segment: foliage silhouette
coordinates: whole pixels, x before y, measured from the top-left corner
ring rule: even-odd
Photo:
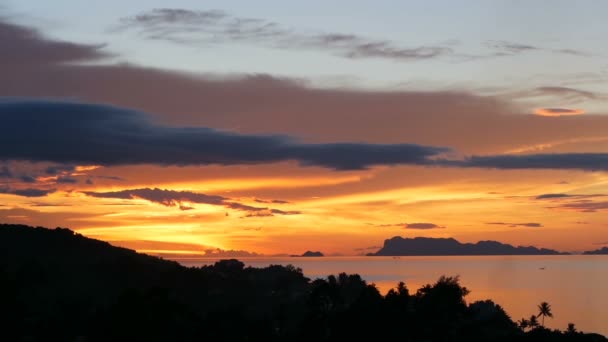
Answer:
[[[63,228],[51,229],[12,225],[0,225],[0,323],[2,340],[21,341],[204,341],[332,341],[339,340],[466,341],[608,341],[601,335],[575,332],[574,327],[567,332],[553,331],[538,326],[535,315],[526,326],[516,324],[501,307],[490,300],[468,303],[464,300],[470,291],[460,284],[458,277],[444,277],[413,292],[402,282],[383,296],[373,284],[369,284],[358,275],[341,274],[311,281],[303,275],[302,270],[291,266],[272,265],[265,268],[247,267],[239,260],[223,260],[209,266],[187,268],[177,263],[146,255],[81,236]]]
[[[542,325],[544,328],[544,323],[545,317],[549,317],[552,318],[553,316],[551,309],[551,305],[546,302],[542,302],[542,303],[538,305],[539,312],[538,317],[542,317]]]

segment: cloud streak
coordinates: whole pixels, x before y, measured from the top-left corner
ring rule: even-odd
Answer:
[[[134,199],[142,199],[168,207],[176,207],[182,210],[189,210],[194,208],[188,205],[191,203],[221,206],[231,209],[248,212],[247,217],[251,217],[255,216],[260,217],[279,215],[295,215],[301,213],[298,211],[284,211],[277,209],[262,207],[255,207],[232,201],[231,199],[222,196],[214,195],[209,195],[187,191],[178,191],[155,188],[141,188],[137,189],[132,189],[108,192],[83,191],[85,195],[98,198],[123,199],[129,200]]]
[[[55,192],[56,192],[56,189],[41,189],[33,188],[17,189],[13,189],[8,187],[0,188],[0,194],[7,194],[19,196],[24,197],[43,197]]]
[[[353,34],[333,33],[309,33],[298,31],[264,19],[250,18],[233,16],[225,12],[216,10],[196,11],[181,9],[160,8],[151,10],[137,15],[121,19],[120,25],[114,31],[134,30],[147,39],[160,40],[189,45],[196,44],[247,43],[272,48],[303,50],[313,50],[328,51],[338,56],[351,59],[376,58],[388,59],[398,61],[409,61],[429,59],[451,54],[452,50],[448,47],[438,46],[402,47],[388,40],[374,39]]]
[[[516,227],[538,228],[542,227],[544,226],[540,223],[533,222],[521,223],[515,223],[497,222],[489,222],[486,224],[493,225],[502,225],[511,227],[515,228]]]

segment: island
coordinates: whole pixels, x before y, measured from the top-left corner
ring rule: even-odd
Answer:
[[[300,256],[305,257],[322,257],[325,255],[322,252],[318,251],[307,251]]]
[[[453,238],[430,238],[426,237],[406,238],[398,236],[385,240],[382,248],[376,252],[366,254],[369,256],[445,256],[488,255],[560,255],[567,254],[555,250],[530,246],[520,246],[516,247],[495,241],[480,241],[476,243],[462,243]]]
[[[608,255],[608,247],[603,247],[601,248],[596,250],[588,251],[583,252],[584,255]]]

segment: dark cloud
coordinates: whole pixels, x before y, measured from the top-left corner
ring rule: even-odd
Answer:
[[[0,166],[0,178],[13,178],[13,174],[9,167],[5,165],[4,164],[1,168]]]
[[[608,153],[556,153],[554,154],[506,155],[484,156],[473,156],[461,161],[454,161],[446,160],[438,161],[438,164],[449,166],[471,167],[501,169],[548,169],[574,170],[603,171],[608,171]]]
[[[75,171],[76,166],[72,165],[52,165],[54,166],[49,166],[45,169],[45,173],[48,175],[56,175],[68,172],[72,172]],[[1,101],[0,104],[1,106]]]
[[[17,189],[13,189],[6,187],[0,189],[0,194],[8,194],[25,197],[43,197],[55,192],[57,189],[39,189],[33,188]]]
[[[559,193],[547,193],[549,194],[544,194],[536,196],[536,199],[552,199],[567,198],[573,196],[571,195]]]
[[[155,188],[142,188],[108,192],[102,192],[84,191],[83,193],[89,196],[99,198],[126,199],[133,199],[138,198],[169,207],[177,207],[181,210],[189,210],[194,208],[186,203],[191,203],[215,205],[248,212],[246,217],[261,216],[288,215],[293,215],[301,213],[297,211],[285,211],[269,208],[255,207],[232,201],[231,199],[222,196],[214,195],[209,195],[187,191],[178,191]]]
[[[300,143],[288,137],[273,135],[246,135],[220,131],[202,127],[172,127],[153,124],[144,113],[107,106],[43,101],[7,101],[0,102],[0,159],[110,165],[146,164],[167,165],[197,165],[218,164],[223,165],[268,163],[291,160],[295,160],[306,166],[318,166],[342,170],[355,170],[377,165],[407,164],[420,165],[428,164],[428,158],[449,151],[445,148],[406,144],[379,144],[345,143],[309,144]]]
[[[35,177],[28,175],[23,175],[19,177],[19,181],[20,180],[25,183],[36,183],[36,181],[37,181]]]
[[[300,32],[263,19],[236,17],[222,11],[213,10],[207,11],[195,11],[180,9],[156,9],[133,16],[122,19],[117,31],[134,30],[147,39],[156,40],[161,40],[190,45],[197,44],[238,43],[248,43],[271,48],[327,51],[339,56],[352,59],[371,58],[379,58],[404,61],[429,59],[451,54],[451,49],[444,46],[424,46],[411,48],[399,46],[388,40],[374,39],[352,34],[332,33],[312,33]]]
[[[409,229],[430,229],[445,228],[445,227],[437,225],[433,223],[408,223],[410,224],[405,224],[404,228]]]
[[[281,200],[271,200],[255,199],[254,201],[258,203],[264,203],[281,204],[287,204],[291,203],[289,201]]]
[[[503,225],[511,227],[522,227],[537,228],[542,227],[544,226],[540,223],[531,222],[525,223],[515,223],[497,222],[489,222],[485,224],[494,225]]]

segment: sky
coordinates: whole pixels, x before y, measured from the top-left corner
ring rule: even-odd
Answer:
[[[490,240],[576,252],[608,246],[608,71],[604,1],[490,1],[341,1],[328,2],[242,1],[105,1],[94,4],[77,1],[0,0],[0,222],[69,227],[84,235],[176,260],[206,255],[227,256],[300,254],[307,250],[319,250],[328,255],[359,255],[377,250],[385,240],[394,236],[452,237],[464,242]]]

